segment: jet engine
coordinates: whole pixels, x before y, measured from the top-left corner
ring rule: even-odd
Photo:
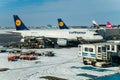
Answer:
[[[57,39],[57,44],[60,46],[67,46],[68,42],[66,39]]]
[[[20,42],[24,42],[25,40],[23,37],[20,41]]]

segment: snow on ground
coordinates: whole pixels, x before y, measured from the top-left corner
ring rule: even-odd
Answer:
[[[77,56],[78,50],[77,48],[63,48],[61,49],[39,49],[36,51],[40,51],[44,50],[49,51],[54,51],[55,55],[54,57],[41,56],[36,60],[29,61],[27,60],[21,60],[10,62],[8,62],[7,58],[8,54],[6,53],[0,53],[0,68],[10,68],[10,70],[6,71],[0,72],[0,80],[46,80],[44,79],[39,77],[46,76],[53,76],[70,80],[77,80],[90,79],[94,79],[98,77],[96,76],[103,76],[112,74],[117,73],[119,68],[118,67],[100,68],[93,67],[89,65],[84,65],[82,62],[82,57],[79,57]]]

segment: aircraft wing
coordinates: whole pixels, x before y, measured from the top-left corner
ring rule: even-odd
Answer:
[[[21,35],[21,33],[20,32],[12,31],[5,31],[8,33],[17,35]]]

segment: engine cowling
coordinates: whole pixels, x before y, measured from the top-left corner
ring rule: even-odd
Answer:
[[[66,39],[57,39],[57,44],[60,46],[67,46],[68,42]]]
[[[20,41],[20,42],[24,42],[25,40],[23,37]]]

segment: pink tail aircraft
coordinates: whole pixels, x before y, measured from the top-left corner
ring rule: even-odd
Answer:
[[[114,28],[109,21],[107,23],[107,27],[112,29],[113,28]]]

